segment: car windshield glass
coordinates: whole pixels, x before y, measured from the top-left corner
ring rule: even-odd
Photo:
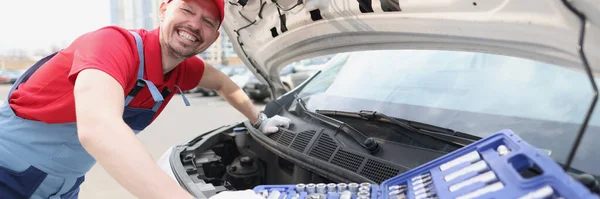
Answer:
[[[309,110],[314,111],[320,109],[357,112],[361,110],[377,111],[394,117],[426,123],[467,133],[480,137],[486,137],[503,129],[510,129],[529,143],[547,153],[558,162],[564,163],[593,96],[591,86],[586,75],[583,71],[532,60],[491,54],[453,51],[407,50],[375,50],[336,54],[327,64],[326,68],[300,91],[298,97],[303,98]],[[600,117],[593,117],[573,163],[573,167],[596,175],[600,175],[600,160],[596,143],[600,140],[598,133],[589,133],[600,131]]]

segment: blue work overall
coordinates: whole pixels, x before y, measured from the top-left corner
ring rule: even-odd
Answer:
[[[32,198],[69,199],[78,197],[79,187],[84,180],[85,175],[97,161],[80,145],[77,133],[76,123],[47,124],[42,122],[24,119],[17,116],[9,105],[8,100],[12,92],[18,88],[19,84],[26,82],[37,69],[56,54],[55,53],[40,60],[24,73],[14,84],[10,90],[7,100],[0,107],[0,199]],[[164,97],[153,83],[144,79],[144,60],[143,43],[138,33],[132,32],[135,37],[140,61],[138,69],[138,79],[135,86],[125,98],[125,105],[123,118],[136,134],[143,130],[150,124],[158,109],[164,101]],[[153,107],[149,109],[128,107],[131,101],[144,86],[148,88],[151,93],[155,103]],[[189,103],[177,85],[185,103],[189,107]]]

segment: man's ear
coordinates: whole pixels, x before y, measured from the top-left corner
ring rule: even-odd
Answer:
[[[165,17],[165,13],[167,9],[167,5],[168,3],[164,1],[162,1],[159,8],[159,14],[160,22],[163,22]]]

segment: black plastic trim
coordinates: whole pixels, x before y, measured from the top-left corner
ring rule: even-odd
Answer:
[[[309,155],[298,152],[293,149],[281,146],[277,141],[272,140],[264,134],[253,128],[249,122],[244,122],[247,128],[249,133],[254,139],[257,142],[275,154],[313,172],[315,172],[327,178],[337,181],[343,182],[348,181],[378,183],[370,179],[357,173],[347,171],[346,169],[328,162],[315,158],[309,156]],[[388,164],[388,163],[377,160],[377,161]],[[315,134],[317,137],[319,134]],[[371,158],[369,159],[376,160]]]

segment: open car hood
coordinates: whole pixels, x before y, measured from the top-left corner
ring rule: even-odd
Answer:
[[[320,55],[359,50],[388,49],[438,49],[483,52],[527,58],[573,68],[579,70],[583,70],[583,62],[579,52],[579,46],[583,22],[574,11],[581,13],[586,17],[583,45],[588,62],[596,73],[600,68],[600,57],[598,53],[600,49],[600,3],[595,0],[570,0],[566,2],[559,0],[506,0],[490,1],[468,0],[435,0],[431,1],[409,0],[277,0],[277,4],[270,0],[226,0],[226,14],[223,28],[232,41],[234,49],[243,61],[260,80],[270,84],[272,88],[281,88],[281,84],[271,84],[279,81],[279,70],[287,64]]]

